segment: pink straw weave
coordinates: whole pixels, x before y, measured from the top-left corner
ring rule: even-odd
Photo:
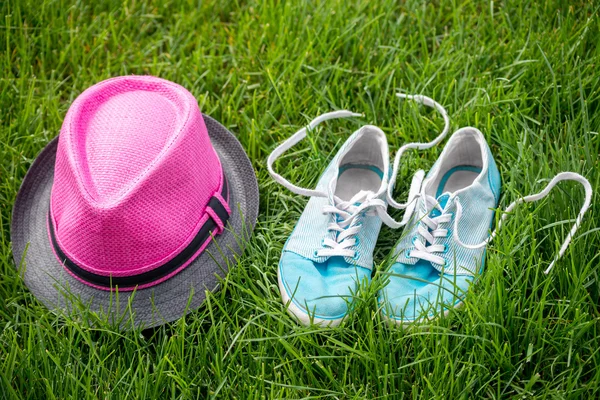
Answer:
[[[207,205],[213,195],[220,193],[223,177],[219,159],[210,142],[206,128],[195,98],[183,87],[165,80],[148,76],[129,76],[106,80],[87,89],[73,102],[62,125],[56,157],[55,173],[51,196],[50,216],[58,245],[65,255],[86,271],[103,276],[121,277],[135,275],[149,271],[171,260],[187,246],[210,215]],[[169,275],[142,287],[154,285],[173,275],[176,271]]]

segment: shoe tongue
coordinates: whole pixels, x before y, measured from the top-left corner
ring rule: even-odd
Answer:
[[[373,191],[365,190],[361,190],[354,195],[348,202],[355,207],[360,207],[367,199],[372,197],[375,193]],[[336,205],[337,201],[335,198],[331,200],[332,204]],[[340,222],[343,218],[336,216],[336,221]],[[346,210],[351,213],[353,212],[352,209]],[[343,202],[344,200],[339,199]]]
[[[450,193],[445,193],[441,195],[436,199],[440,207],[440,208],[444,209],[445,208],[450,197]],[[442,215],[441,214],[440,210],[436,207],[430,213],[431,217],[438,217],[436,216]]]
[[[438,197],[437,200],[441,208],[444,209],[446,206],[450,198],[450,193],[446,192]]]
[[[359,206],[370,196],[374,195],[374,192],[366,190],[361,190],[350,199],[350,203],[356,205],[354,206]]]

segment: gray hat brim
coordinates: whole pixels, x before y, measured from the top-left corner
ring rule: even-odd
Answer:
[[[235,257],[241,255],[244,245],[250,237],[258,215],[259,197],[256,176],[247,155],[234,135],[214,119],[203,115],[212,144],[218,154],[229,185],[230,206],[232,211],[226,230],[212,240],[203,253],[176,275],[154,287],[126,292],[100,290],[86,285],[71,276],[53,253],[47,230],[47,216],[53,182],[55,160],[58,138],[51,141],[41,152],[32,164],[23,181],[14,205],[11,229],[14,262],[27,287],[49,309],[71,313],[78,312],[82,305],[123,328],[139,327],[146,328],[154,327],[177,319],[201,306],[205,298],[206,290],[216,290],[220,278],[226,274],[229,265],[236,263]]]

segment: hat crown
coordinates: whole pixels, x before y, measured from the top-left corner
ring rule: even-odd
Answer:
[[[51,196],[50,215],[58,245],[68,258],[87,271],[104,276],[128,276],[145,273],[170,261],[191,242],[204,222],[208,219],[207,206],[213,195],[221,190],[223,174],[218,156],[213,148],[195,98],[184,88],[171,82],[153,77],[130,76],[110,79],[87,89],[72,104],[62,125],[56,157],[55,173]]]

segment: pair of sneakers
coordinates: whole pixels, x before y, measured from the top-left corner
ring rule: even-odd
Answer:
[[[394,228],[406,227],[393,252],[393,261],[386,279],[387,284],[378,292],[380,311],[384,319],[403,324],[431,319],[460,304],[474,279],[483,271],[486,245],[495,235],[495,231],[490,235],[501,190],[500,174],[484,136],[477,128],[461,128],[452,135],[439,158],[426,176],[423,170],[413,176],[406,204],[393,200],[392,193],[402,155],[408,149],[427,149],[441,142],[449,131],[449,117],[444,107],[428,97],[400,95],[436,109],[444,117],[445,127],[436,139],[428,143],[410,143],[401,147],[396,155],[393,167],[389,166],[389,151],[385,133],[376,126],[366,125],[352,134],[322,174],[315,189],[301,188],[291,183],[273,170],[274,161],[300,141],[318,125],[328,119],[361,116],[345,110],[322,114],[277,147],[267,159],[268,171],[274,179],[294,193],[311,198],[284,247],[278,267],[278,282],[282,299],[289,313],[301,323],[336,326],[348,315],[359,287],[370,281],[374,265],[373,254],[382,223]],[[557,257],[563,255],[591,202],[592,189],[588,181],[579,174],[567,172],[557,175],[541,193],[521,198],[507,207],[497,226],[519,202],[535,201],[545,196],[561,180],[575,180],[585,186],[586,198],[579,215]],[[402,221],[393,220],[387,212],[388,205],[405,211]]]

